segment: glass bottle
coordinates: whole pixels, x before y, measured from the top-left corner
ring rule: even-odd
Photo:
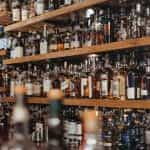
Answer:
[[[22,3],[21,14],[21,20],[23,21],[28,19],[29,17],[29,11],[28,6],[28,2],[24,0],[23,5]]]
[[[35,16],[36,14],[35,1],[36,0],[31,0],[29,3],[29,18],[31,18]]]
[[[48,45],[47,32],[47,26],[45,25],[44,24],[43,35],[40,42],[40,54],[46,54],[48,51]]]
[[[11,5],[12,9],[11,7],[12,11],[12,21],[16,22],[21,20],[21,13],[20,2],[17,0],[13,0],[12,3],[12,7]]]
[[[36,15],[40,15],[44,13],[45,6],[44,5],[44,0],[36,0],[35,5],[36,10],[35,8],[36,11]]]
[[[63,138],[63,129],[62,122],[63,124],[62,115],[62,102],[63,94],[60,90],[56,89],[52,89],[52,91],[51,89],[48,95],[49,95],[49,101],[50,99],[48,109],[49,113],[48,122],[48,133],[49,137],[47,149],[50,150],[65,150],[67,149],[64,143]]]
[[[29,115],[27,110],[24,105],[23,100],[23,95],[25,90],[24,87],[20,86],[17,86],[15,89],[16,94],[17,98],[17,100],[16,104],[13,109],[12,116],[12,122],[14,126],[15,133],[14,134],[14,138],[8,142],[9,143],[3,145],[1,148],[3,150],[18,150],[16,149],[25,150],[36,150],[36,149],[31,141],[29,140],[28,135],[28,127]]]

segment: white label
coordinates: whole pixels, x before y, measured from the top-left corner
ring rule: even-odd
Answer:
[[[33,84],[33,85],[32,89],[33,87],[32,92],[34,95],[40,96],[41,92],[41,85],[39,84]]]
[[[79,41],[72,41],[71,44],[71,48],[79,48],[80,44],[79,45]]]
[[[70,0],[65,0],[65,5],[70,5],[72,1]]]
[[[92,77],[90,76],[88,77],[88,81],[89,85],[88,83],[89,87],[89,98],[92,98],[92,93],[93,95],[92,88],[93,90],[92,85]]]
[[[27,83],[25,84],[26,90],[27,88],[26,94],[30,96],[31,95],[34,93],[32,92],[33,88],[32,83]]]
[[[40,135],[37,140],[38,141],[44,140],[43,139],[43,124],[41,123],[36,123],[36,130],[39,134]]]
[[[115,97],[119,97],[119,81],[117,79],[115,82],[115,79],[112,83],[112,95]]]
[[[50,88],[51,90],[52,85],[51,84],[51,80],[47,79],[43,79],[43,91],[45,92],[49,92]]]
[[[108,96],[108,80],[102,80],[101,83],[101,95],[104,96]]]
[[[40,42],[40,54],[46,54],[48,51],[48,45],[46,40],[44,40]]]
[[[92,46],[92,40],[87,41],[85,42],[85,46],[89,47]]]
[[[12,20],[15,21],[20,21],[20,9],[19,8],[15,8],[13,9],[12,10]]]
[[[50,50],[57,50],[57,44],[50,44],[50,47],[49,45]]]
[[[141,89],[141,95],[144,96],[148,96],[148,90],[145,89]]]
[[[23,47],[19,46],[18,45],[15,49],[15,57],[22,57],[23,55]]]
[[[37,15],[40,15],[44,13],[44,3],[38,3],[37,1],[36,6],[36,11]]]
[[[76,127],[76,134],[78,135],[82,135],[82,125],[81,124],[77,124]]]
[[[61,90],[64,90],[68,88],[69,86],[69,81],[67,80],[61,83]]]
[[[69,49],[70,48],[70,44],[68,43],[64,43],[64,49]]]
[[[133,87],[129,88],[127,88],[127,98],[130,99],[135,99],[135,88]]]
[[[139,99],[140,97],[140,90],[141,92],[140,88],[137,88],[137,92],[136,90],[137,94],[136,96],[138,96],[135,98]]]
[[[11,80],[10,85],[10,96],[14,97],[15,95],[15,81]]]
[[[16,58],[15,54],[15,50],[11,50],[10,55],[11,58]]]
[[[81,78],[81,95],[83,98],[84,94],[84,87],[87,86],[88,82],[87,78]]]
[[[21,14],[22,19],[21,17],[22,21],[23,21],[28,19],[28,15],[29,13],[27,9],[22,9]]]

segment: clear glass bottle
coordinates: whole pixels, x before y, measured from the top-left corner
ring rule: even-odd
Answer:
[[[21,14],[21,20],[23,21],[28,19],[29,17],[29,13],[28,2],[24,0],[23,5],[22,3]]]
[[[36,0],[35,5],[36,11],[36,15],[40,15],[44,13],[45,8],[44,4],[44,0]]]

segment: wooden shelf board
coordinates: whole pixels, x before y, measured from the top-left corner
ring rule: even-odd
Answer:
[[[150,100],[123,100],[125,101],[117,100],[109,100],[93,99],[86,99],[68,98],[64,100],[64,105],[69,106],[80,106],[95,107],[99,107],[116,108],[125,108],[142,109],[150,109]],[[32,97],[27,99],[27,103],[32,104],[48,104],[48,98],[40,97]],[[14,103],[15,101],[15,99],[10,97],[8,98],[3,98],[5,99],[1,101],[3,102]]]
[[[43,21],[51,19],[64,15],[69,14],[76,11],[92,6],[98,4],[103,3],[111,0],[86,0],[83,2],[78,3],[68,6],[55,10],[47,12],[39,16],[36,16],[32,18],[30,18],[27,20],[19,22],[6,26],[5,29],[6,32],[11,31],[18,31],[18,30],[31,25],[36,24]]]
[[[48,53],[46,54],[31,56],[26,56],[19,58],[11,59],[7,59],[3,60],[3,63],[8,65],[11,64],[16,64],[29,62],[42,61],[40,60],[52,59],[68,57],[78,56],[91,54],[96,53],[105,52],[116,51],[125,49],[130,48],[134,48],[143,46],[147,46],[150,45],[150,37],[142,37],[144,38],[133,39],[117,42],[111,42],[113,43],[99,45],[88,47],[80,48],[69,50],[60,51]]]

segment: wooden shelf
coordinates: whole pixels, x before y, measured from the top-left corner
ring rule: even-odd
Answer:
[[[52,59],[63,58],[68,57],[79,56],[91,54],[96,53],[105,52],[116,51],[125,49],[130,48],[134,48],[143,46],[147,46],[150,45],[150,37],[144,37],[142,38],[135,39],[125,40],[127,41],[114,42],[107,44],[98,45],[89,47],[80,48],[69,50],[60,51],[48,53],[46,54],[31,56],[26,56],[19,58],[11,59],[7,59],[3,60],[3,63],[8,65],[11,64],[16,64],[29,62],[42,61],[40,60]]]
[[[141,109],[150,109],[150,100],[123,100],[125,101],[117,100],[109,100],[93,99],[80,99],[74,98],[76,99],[69,98],[64,100],[64,105],[69,106],[79,106],[94,107],[98,107],[115,108],[124,108]],[[34,97],[30,97],[32,98],[28,98],[27,101],[28,104],[48,104],[48,98]],[[5,99],[1,101],[3,102],[14,103],[15,101],[15,99],[10,97],[8,98],[3,98]]]
[[[103,3],[111,0],[85,0],[84,2],[78,3],[68,6],[55,10],[47,12],[39,16],[36,16],[32,18],[30,18],[27,20],[19,22],[6,26],[5,29],[6,32],[11,31],[19,31],[19,29],[23,29],[24,28],[38,23],[43,21],[53,19],[57,17],[72,13],[73,12],[89,7],[97,4]]]

